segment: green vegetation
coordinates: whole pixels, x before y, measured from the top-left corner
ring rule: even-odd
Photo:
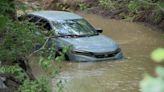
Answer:
[[[16,77],[19,81],[23,81],[27,76],[26,74],[21,71],[23,71],[22,68],[21,69],[18,65],[15,65],[11,66],[1,66],[0,69],[0,74],[4,74],[4,73],[8,74],[12,74],[12,75],[16,76]]]
[[[2,35],[1,39],[3,39],[1,44],[0,45],[1,45],[0,52],[0,59],[3,61],[9,61],[18,60],[16,59],[23,57],[21,56],[26,56],[31,53],[32,53],[32,48],[34,48],[35,44],[40,43],[44,42],[43,41],[43,35],[41,36],[39,36],[35,34],[38,30],[35,26],[36,25],[26,22],[12,21],[8,20],[7,22],[7,20],[4,22],[2,22],[7,24],[5,25],[4,29],[1,29],[1,35]],[[7,19],[7,17],[4,17],[4,19]]]
[[[51,92],[51,90],[49,86],[51,86],[47,84],[49,84],[49,79],[46,78],[48,77],[42,77],[38,79],[33,81],[29,80],[24,80],[23,84],[19,87],[19,91],[22,92]]]
[[[34,24],[27,21],[19,21],[16,16],[16,10],[18,10],[25,11],[25,7],[21,7],[24,6],[19,4],[23,4],[15,0],[0,0],[0,10],[1,8],[0,15],[0,77],[6,77],[8,81],[9,80],[13,81],[14,84],[8,83],[6,83],[14,87],[12,88],[11,86],[10,90],[22,92],[51,92],[49,85],[49,78],[54,76],[60,68],[60,63],[64,58],[64,54],[67,50],[67,48],[63,49],[59,56],[56,57],[55,48],[54,50],[55,45],[52,44],[50,48],[47,43],[48,41],[51,37],[52,33],[46,34],[42,33],[40,28],[36,26]],[[43,68],[47,76],[39,78],[36,79],[31,72],[32,72],[28,61],[34,54],[38,59],[39,65]],[[34,49],[36,45],[41,45],[42,47],[35,51],[34,50]],[[52,65],[55,61],[56,65],[52,66]],[[47,73],[48,70],[52,70],[48,72]],[[39,35],[36,33],[40,33]],[[56,69],[53,68],[55,67]]]
[[[140,84],[141,92],[164,92],[164,68],[161,66],[157,66],[155,70],[156,73],[156,77],[154,77],[148,74],[145,74],[145,76],[143,80],[142,80]],[[164,50],[163,48],[159,48],[154,51],[153,52],[151,55],[152,59],[156,62],[159,63],[164,61]]]
[[[89,7],[86,3],[82,2],[79,1],[79,4],[80,10],[87,10],[88,6]]]
[[[154,51],[153,52],[151,55],[152,59],[156,62],[159,63],[163,61],[164,59],[164,49],[163,48],[159,48]]]
[[[75,0],[73,4],[72,2],[70,5],[70,2],[66,0],[66,2],[64,3],[67,7],[72,8],[76,10],[80,9],[81,10],[87,10],[91,12],[100,14],[105,16],[109,16],[111,18],[122,19],[134,21],[147,22],[151,24],[160,25],[163,29],[164,24],[163,20],[164,16],[164,4],[163,0],[89,0],[85,1]],[[61,2],[59,1],[58,3],[62,3],[62,0]],[[150,16],[147,16],[148,15]]]
[[[9,78],[8,81],[12,77],[18,85],[18,87],[13,89],[22,92],[51,92],[51,90],[47,84],[49,84],[49,78],[54,76],[54,74],[57,74],[60,67],[60,63],[64,58],[64,54],[70,49],[67,47],[61,51],[60,56],[56,57],[55,48],[54,50],[55,45],[53,43],[51,47],[47,46],[47,41],[51,38],[52,32],[47,35],[40,32],[40,29],[33,24],[27,21],[18,21],[16,17],[16,10],[20,10],[24,11],[27,7],[19,2],[14,0],[0,0],[0,56],[0,74],[5,77]],[[105,12],[112,11],[112,15],[124,16],[125,18],[132,17],[137,20],[140,20],[142,17],[142,21],[151,21],[151,23],[158,24],[162,22],[164,18],[164,4],[163,0],[130,0],[132,1],[127,0],[125,5],[126,6],[122,7],[123,3],[119,5],[119,3],[113,0],[99,0],[97,5],[105,10]],[[141,83],[141,92],[164,92],[164,68],[159,65],[156,69],[157,76],[153,77],[147,74],[146,74],[144,79]],[[37,57],[38,64],[46,71],[47,76],[38,78],[39,79],[33,78],[29,70],[28,63],[28,59],[34,55]],[[152,59],[158,63],[164,60],[164,48],[160,48],[155,51],[151,54]],[[80,2],[79,5],[80,10],[85,10],[90,6],[84,2]],[[63,92],[63,87],[60,82],[57,84],[59,92]],[[118,12],[118,10],[125,7],[129,9],[128,13],[124,12],[124,10]],[[69,7],[59,4],[58,3],[58,7],[62,7],[62,10],[65,10]],[[35,51],[33,49],[37,45],[43,46],[39,50]],[[52,66],[55,61],[56,66]],[[25,66],[21,66],[21,64],[25,64]],[[40,35],[37,34],[39,31]]]
[[[54,2],[49,6],[53,6],[57,4],[57,7],[49,8],[47,9],[64,10],[69,11],[73,9],[76,10],[86,10],[90,12],[91,12],[105,16],[109,16],[110,18],[119,19],[123,19],[132,21],[136,21],[145,22],[156,25],[159,25],[160,28],[163,28],[164,26],[164,20],[163,22],[164,14],[164,4],[163,0],[73,0],[71,3],[69,0],[59,1],[54,0]],[[147,16],[148,15],[150,16]]]
[[[110,0],[99,0],[99,4],[102,8],[107,9],[115,9],[114,2]]]
[[[148,20],[153,23],[156,24],[160,23],[163,19],[164,15],[164,4],[163,0],[156,0],[158,1],[150,0],[142,0],[144,1],[140,0],[134,0],[130,2],[128,6],[129,11],[135,13],[136,19],[138,19],[142,17],[146,19],[141,20],[143,21]],[[147,15],[148,15],[150,16],[146,18]],[[141,11],[142,13],[142,14],[140,13]]]

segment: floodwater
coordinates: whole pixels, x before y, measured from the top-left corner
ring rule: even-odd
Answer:
[[[88,62],[82,63],[78,62],[63,62],[62,67],[62,69],[59,75],[53,79],[52,80],[53,91],[55,92],[56,82],[60,80],[61,80],[64,88],[64,92],[139,92],[139,81],[142,80],[143,76],[145,72],[152,74],[154,73],[154,69],[156,65],[150,58],[150,53],[156,48],[164,46],[164,42],[163,44],[164,39],[162,37],[163,33],[157,29],[149,26],[145,26],[144,24],[140,23],[136,23],[128,22],[117,20],[106,19],[96,15],[92,14],[78,13],[83,16],[93,25],[98,28],[102,28],[104,30],[103,34],[107,36],[112,38],[114,40],[119,44],[126,59],[122,60],[118,60],[112,61],[113,60],[102,62],[104,61],[98,62]]]

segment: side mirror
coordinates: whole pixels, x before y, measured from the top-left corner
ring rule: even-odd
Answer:
[[[100,28],[96,28],[96,30],[98,33],[102,33],[103,31],[104,30]]]

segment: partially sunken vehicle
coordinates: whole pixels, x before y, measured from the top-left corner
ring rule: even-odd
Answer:
[[[38,11],[30,13],[26,15],[25,15],[29,20],[29,21],[34,23],[39,26],[40,26],[41,24],[44,29],[45,33],[47,33],[47,31],[53,31],[54,35],[54,38],[50,39],[49,43],[50,42],[54,42],[56,44],[56,48],[59,52],[61,50],[66,46],[71,46],[71,47],[70,51],[66,53],[66,57],[67,56],[69,60],[74,61],[97,61],[115,59],[122,59],[123,57],[123,55],[117,43],[110,38],[101,34],[103,30],[99,29],[96,29],[82,17],[73,13],[62,11]]]

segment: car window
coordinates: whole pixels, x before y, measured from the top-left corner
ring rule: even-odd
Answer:
[[[50,23],[45,19],[41,18],[37,16],[31,15],[25,15],[18,17],[18,20],[23,21],[25,21],[26,20],[33,23],[40,29],[42,29],[40,30],[44,33],[48,33],[48,31],[50,31],[52,29]]]
[[[50,31],[52,29],[50,24],[47,20],[43,19],[41,19],[38,23],[40,27],[41,27],[45,30]]]
[[[92,26],[92,25],[89,24],[86,20],[82,19],[75,19],[73,20],[58,21],[53,21],[53,24],[56,30],[55,31],[56,34],[59,35],[96,35],[98,34]]]
[[[50,23],[46,20],[41,18],[37,21],[36,21],[35,25],[37,25],[40,30],[41,28],[41,31],[44,35],[48,36],[50,32],[50,30],[52,30]]]
[[[17,18],[19,19],[17,20],[22,21],[26,21],[26,20],[30,22],[37,23],[40,19],[41,18],[31,15],[23,15]]]
[[[29,15],[28,18],[29,22],[32,22],[36,25],[41,29],[43,30],[41,31],[50,31],[51,30],[51,26],[49,22],[46,20],[42,18],[35,16]]]
[[[34,16],[29,17],[31,16],[27,17],[29,18],[29,22],[37,23],[40,19],[41,18]]]

